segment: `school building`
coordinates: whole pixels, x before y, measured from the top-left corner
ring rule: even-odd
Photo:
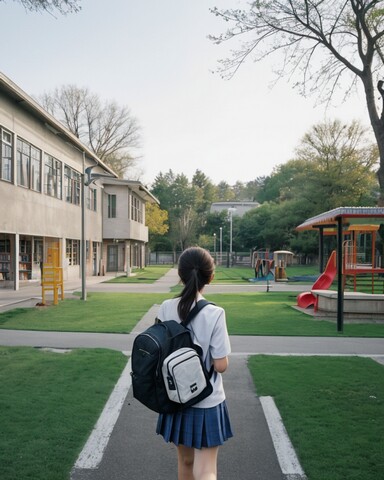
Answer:
[[[133,267],[142,267],[145,263],[145,247],[148,240],[148,229],[145,224],[145,204],[159,202],[139,181],[122,180],[74,135],[0,71],[0,287],[17,289],[24,284],[33,281],[40,282],[43,265],[61,267],[64,280],[80,278],[84,270],[87,276],[123,272],[129,273]],[[85,263],[81,265],[83,251]]]

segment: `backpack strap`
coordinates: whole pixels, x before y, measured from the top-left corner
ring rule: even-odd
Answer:
[[[190,323],[190,321],[206,306],[210,304],[213,305],[215,304],[204,299],[200,299],[190,311],[186,319],[180,323],[185,327]]]
[[[191,320],[205,307],[208,305],[216,305],[212,302],[210,302],[204,299],[200,299],[191,310],[188,315],[185,321],[181,322],[181,323],[185,328]],[[214,373],[214,366],[212,365],[210,371],[209,369],[208,375],[209,379],[211,378]],[[198,346],[201,352],[200,354],[201,356],[202,351],[200,347],[201,346]]]

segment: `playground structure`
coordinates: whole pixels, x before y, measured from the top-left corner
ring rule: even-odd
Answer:
[[[326,267],[324,271],[318,278],[313,285],[311,291],[305,292],[300,293],[297,297],[297,305],[302,308],[307,308],[313,305],[315,308],[315,312],[317,309],[317,304],[318,296],[313,293],[313,291],[318,290],[327,290],[332,284],[335,278],[337,272],[336,265],[336,251],[334,250],[328,260]]]
[[[252,253],[252,267],[255,271],[255,278],[251,281],[268,281],[273,279],[278,282],[288,280],[286,273],[285,266],[292,264],[293,253],[285,250],[271,252],[267,249],[265,250],[258,250]]]
[[[375,283],[384,273],[382,265],[382,258],[377,248],[377,235],[380,225],[384,223],[384,208],[376,207],[341,207],[318,215],[307,220],[295,229],[299,231],[310,230],[319,230],[319,253],[321,267],[324,256],[324,235],[336,235],[337,240],[336,259],[335,264],[330,265],[328,261],[325,271],[319,278],[321,289],[315,282],[310,293],[316,297],[314,305],[320,311],[320,305],[325,312],[333,304],[332,311],[337,314],[337,328],[339,332],[343,330],[344,312],[344,298],[348,314],[362,316],[366,310],[367,302],[369,300],[372,315],[377,319],[383,321],[382,315],[384,311],[384,294],[374,295]],[[363,275],[370,278],[372,295],[357,293],[357,279]],[[305,307],[311,305],[312,297],[301,294],[297,300]],[[327,286],[332,276],[337,278],[337,291],[328,290],[331,284]],[[348,277],[352,279],[354,291],[344,293],[345,288]]]

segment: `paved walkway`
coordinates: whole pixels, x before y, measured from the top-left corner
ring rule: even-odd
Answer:
[[[246,480],[300,480],[306,478],[296,457],[274,405],[273,399],[258,397],[246,365],[249,354],[306,355],[353,355],[370,356],[383,363],[384,356],[384,339],[296,337],[231,336],[232,352],[230,366],[224,377],[227,400],[235,435],[220,450],[218,466],[220,480],[232,480],[237,477]],[[167,444],[154,433],[157,415],[135,400],[130,389],[130,366],[129,361],[85,447],[72,471],[71,480],[176,479],[176,455],[174,446]],[[0,345],[21,345],[46,346],[59,348],[98,347],[112,348],[129,354],[135,335],[153,322],[158,306],[153,306],[130,335],[43,332],[0,330]],[[101,284],[105,278],[95,277],[87,280],[87,291],[169,292],[169,288],[177,283],[177,271],[173,269],[165,276],[153,285],[121,284]],[[0,312],[18,306],[33,306],[41,297],[40,287],[31,285],[16,292],[0,290]],[[253,284],[244,286],[221,286],[211,285],[206,288],[206,293],[266,290],[266,284]],[[269,290],[304,290],[307,286],[269,283]],[[67,296],[81,289],[80,281],[64,285]]]

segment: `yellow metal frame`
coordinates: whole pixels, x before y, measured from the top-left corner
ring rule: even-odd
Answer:
[[[61,267],[56,267],[43,265],[42,282],[41,284],[42,288],[42,304],[45,305],[45,295],[47,291],[53,291],[53,301],[54,305],[58,305],[59,294],[59,290],[61,299],[63,301],[64,297],[63,272]]]

